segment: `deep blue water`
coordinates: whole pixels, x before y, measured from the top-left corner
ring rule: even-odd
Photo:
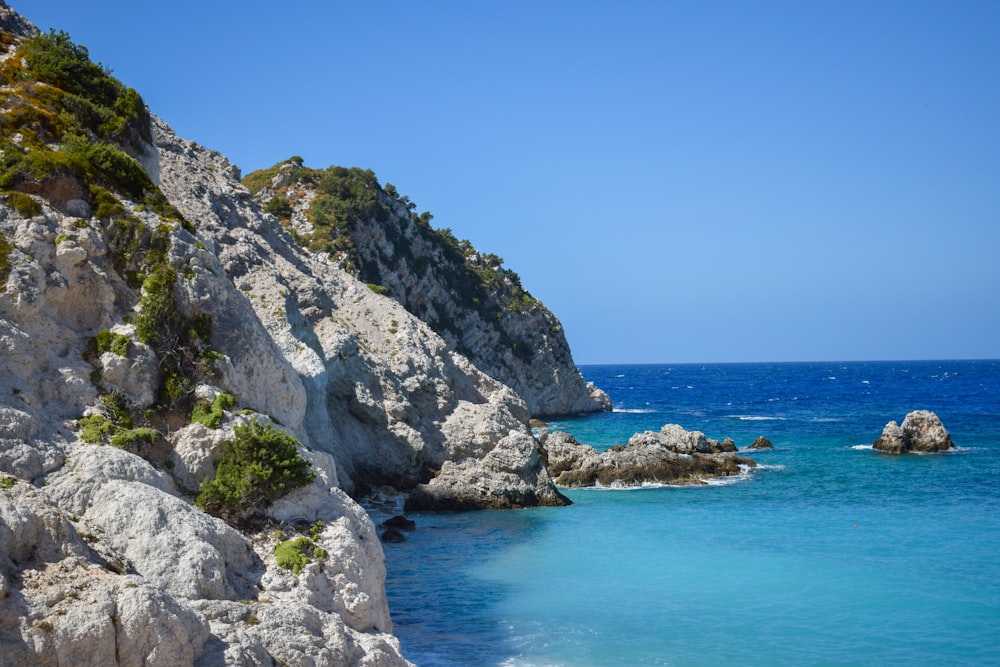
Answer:
[[[598,448],[625,443],[631,434],[673,422],[715,438],[732,437],[741,449],[765,434],[777,448],[752,455],[761,466],[743,479],[719,486],[567,491],[574,506],[516,511],[415,515],[418,527],[406,543],[385,545],[390,609],[406,656],[419,665],[881,665],[1000,664],[1000,362],[991,361],[610,366],[583,366],[583,374],[610,394],[616,411],[550,424]],[[940,455],[893,457],[869,449],[885,424],[921,407],[938,413],[960,450]]]

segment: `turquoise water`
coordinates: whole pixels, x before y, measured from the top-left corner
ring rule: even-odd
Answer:
[[[574,506],[518,511],[414,515],[418,528],[404,544],[385,544],[390,608],[406,656],[419,665],[829,665],[1000,664],[1000,362],[899,362],[891,363],[583,367],[584,375],[610,393],[616,412],[551,424],[601,448],[626,441],[632,433],[673,422],[715,438],[732,437],[741,448],[763,433],[777,449],[753,454],[760,467],[735,483],[703,487],[566,491]],[[868,448],[886,422],[919,407],[934,410],[949,429],[960,451],[943,455],[890,457]]]

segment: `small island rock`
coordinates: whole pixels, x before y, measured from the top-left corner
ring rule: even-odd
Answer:
[[[645,484],[702,485],[709,479],[732,476],[740,473],[743,466],[754,467],[755,461],[735,455],[736,447],[729,438],[721,442],[707,438],[699,431],[690,432],[675,424],[668,424],[658,432],[649,431],[633,435],[626,446],[617,445],[601,452],[589,446],[581,444],[567,434],[554,432],[540,439],[547,459],[547,469],[558,485],[566,487],[631,487]]]
[[[918,410],[907,413],[901,426],[893,420],[886,424],[880,437],[873,444],[874,449],[885,453],[898,454],[914,452],[938,452],[947,451],[954,448],[951,437],[936,414],[927,410]]]
[[[772,442],[766,437],[761,435],[757,437],[754,441],[749,447],[749,449],[754,450],[774,449]]]

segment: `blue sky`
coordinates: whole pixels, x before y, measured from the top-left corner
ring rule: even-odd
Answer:
[[[618,2],[345,2],[301,0],[295,3],[172,0],[169,4],[114,0],[10,0],[10,4],[42,29],[61,28],[143,97],[180,135],[224,153],[246,173],[298,154],[317,169],[334,164],[369,168],[459,237],[504,258],[529,291],[561,317],[577,363],[1000,358],[1000,3],[991,1],[751,2],[698,1]]]

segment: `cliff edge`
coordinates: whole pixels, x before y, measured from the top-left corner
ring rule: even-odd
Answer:
[[[242,180],[265,209],[273,214],[303,247],[329,255],[333,261],[377,290],[395,299],[487,374],[515,390],[535,417],[564,416],[612,409],[609,397],[582,377],[573,360],[561,323],[551,311],[524,289],[517,274],[506,268],[498,255],[479,252],[467,241],[456,239],[449,229],[433,229],[429,212],[415,214],[415,204],[389,183],[383,188],[372,171],[334,166],[321,170],[306,168],[298,157],[248,175]]]

